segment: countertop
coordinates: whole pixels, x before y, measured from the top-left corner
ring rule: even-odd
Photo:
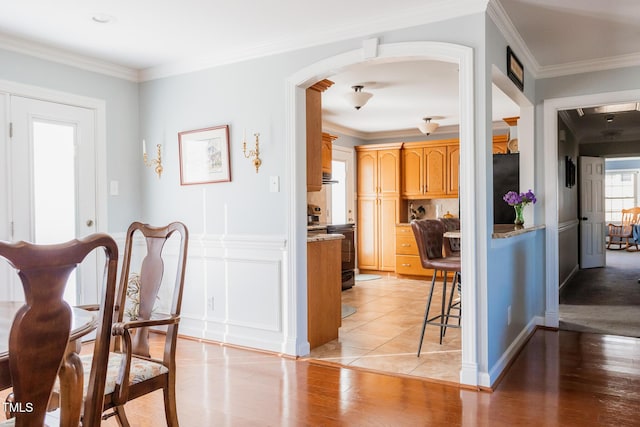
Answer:
[[[495,224],[494,229],[492,234],[492,238],[497,238],[497,239],[513,237],[519,235],[546,228],[544,225],[536,225],[520,227],[517,227],[513,224]]]
[[[317,235],[312,235],[307,237],[307,243],[308,243],[331,240],[338,240],[343,239],[346,237],[342,234],[315,234]]]

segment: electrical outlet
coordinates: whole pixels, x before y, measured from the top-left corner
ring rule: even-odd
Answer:
[[[512,313],[511,306],[508,306],[507,318],[508,324],[509,325],[511,324],[512,318]]]

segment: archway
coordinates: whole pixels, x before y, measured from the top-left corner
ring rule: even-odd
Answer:
[[[460,376],[461,384],[477,386],[478,382],[477,323],[478,262],[474,255],[477,235],[476,224],[482,221],[475,213],[474,197],[471,196],[475,190],[474,127],[474,97],[473,48],[454,44],[437,42],[410,42],[379,45],[377,39],[364,40],[363,47],[317,62],[295,73],[286,81],[286,151],[288,155],[286,176],[289,187],[289,219],[288,240],[290,257],[288,267],[284,303],[289,328],[288,335],[295,338],[295,355],[309,354],[309,345],[306,339],[307,313],[306,288],[306,162],[306,147],[298,141],[306,141],[305,106],[305,89],[318,81],[328,77],[335,71],[360,62],[376,62],[410,60],[434,60],[457,63],[459,68],[460,128],[460,175],[459,179],[462,234],[471,237],[462,240],[462,268],[466,280],[475,286],[466,287],[461,299],[465,312],[462,321],[462,366]]]

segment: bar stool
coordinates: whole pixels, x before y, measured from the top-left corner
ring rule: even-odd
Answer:
[[[460,315],[451,314],[453,295],[459,282],[459,276],[461,268],[461,262],[459,257],[453,257],[447,258],[442,256],[443,246],[444,223],[436,219],[425,219],[421,220],[412,220],[411,227],[415,236],[422,267],[434,270],[429,295],[427,302],[417,355],[419,357],[427,324],[440,327],[440,345],[447,327],[460,327],[460,325],[448,325],[449,318],[455,318],[460,319]],[[429,312],[432,300],[438,271],[442,271],[444,276],[440,314],[429,318]],[[451,293],[447,307],[447,282],[448,272],[454,272],[452,282]]]

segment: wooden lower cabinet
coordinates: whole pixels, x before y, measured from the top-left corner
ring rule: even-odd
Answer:
[[[338,338],[338,330],[341,325],[341,297],[342,287],[341,264],[341,239],[307,242],[307,273],[308,323],[308,339],[311,349]]]
[[[431,277],[433,273],[433,269],[426,269],[422,267],[414,234],[409,224],[397,224],[395,227],[396,234],[395,267],[396,274],[419,276],[427,276]]]

